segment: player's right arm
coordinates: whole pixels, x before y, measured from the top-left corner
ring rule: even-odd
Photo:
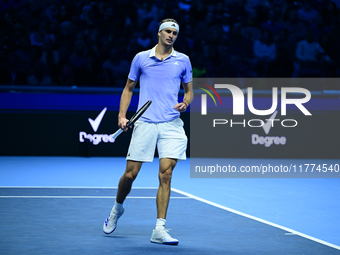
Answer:
[[[128,78],[124,90],[123,90],[120,102],[120,106],[118,118],[118,126],[125,131],[127,131],[127,129],[126,125],[128,121],[128,119],[126,119],[126,115],[128,108],[130,104],[133,93],[133,90],[136,84],[136,82]]]

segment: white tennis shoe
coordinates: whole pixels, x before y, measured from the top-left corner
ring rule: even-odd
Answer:
[[[176,245],[180,242],[176,239],[171,237],[168,232],[170,230],[168,229],[162,228],[164,229],[159,230],[154,229],[150,240],[151,242],[156,243],[171,245]]]
[[[110,234],[115,230],[117,226],[117,222],[118,220],[124,212],[124,208],[121,208],[123,209],[119,212],[115,211],[117,210],[112,209],[110,214],[108,218],[105,221],[103,225],[103,232],[106,234]]]

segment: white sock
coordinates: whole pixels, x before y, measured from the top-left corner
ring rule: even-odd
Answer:
[[[123,209],[123,204],[121,204],[117,202],[116,201],[112,209],[113,210],[115,210],[117,212],[121,212]]]
[[[156,230],[161,230],[165,228],[165,226],[166,220],[162,218],[157,218],[156,225]]]

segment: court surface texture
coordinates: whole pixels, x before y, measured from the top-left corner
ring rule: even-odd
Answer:
[[[190,159],[178,163],[173,174],[172,189],[166,225],[173,237],[179,239],[179,245],[172,246],[150,243],[150,237],[156,222],[156,198],[158,182],[158,158],[152,163],[144,164],[125,203],[125,212],[118,222],[118,226],[114,233],[107,235],[102,232],[102,226],[113,205],[119,179],[125,168],[125,158],[40,157],[0,157],[0,254],[232,254],[284,255],[307,254],[340,254],[340,219],[339,215],[340,203],[340,178],[316,178],[312,179],[296,178],[277,179],[245,178],[232,179],[224,178],[207,179],[201,178],[190,178]],[[230,159],[231,162],[239,159]]]

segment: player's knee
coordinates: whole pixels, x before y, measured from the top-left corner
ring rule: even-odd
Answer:
[[[126,170],[124,174],[124,178],[125,177],[127,181],[134,181],[136,178],[138,174],[141,167],[142,166],[138,164],[134,164],[130,163],[129,165],[128,163]]]
[[[130,172],[125,172],[124,176],[126,180],[126,181],[133,182],[136,178],[138,173],[132,172],[134,171],[128,171]]]
[[[166,184],[171,182],[172,174],[172,170],[169,169],[159,174],[159,179],[161,183],[165,183]]]

